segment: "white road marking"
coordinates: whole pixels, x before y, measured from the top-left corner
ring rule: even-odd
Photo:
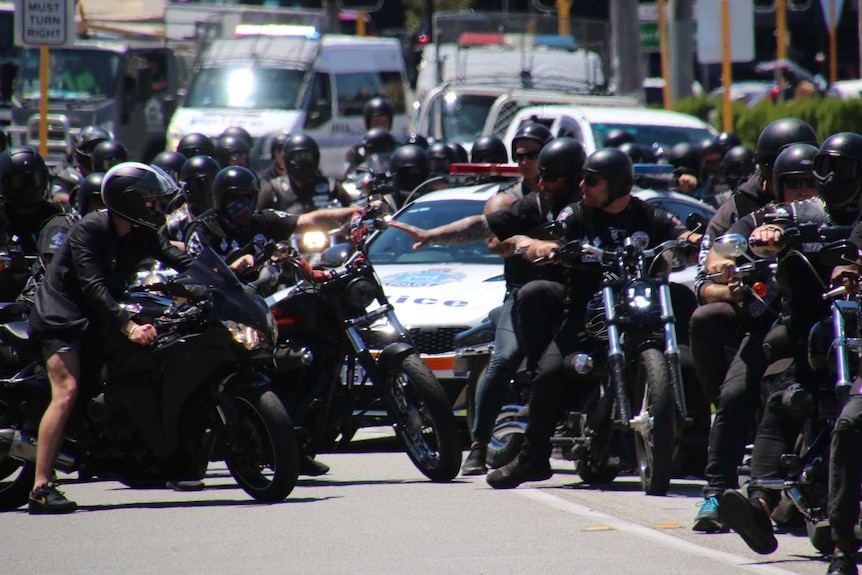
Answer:
[[[745,557],[699,545],[667,534],[657,530],[630,522],[589,508],[585,506],[556,496],[539,489],[527,488],[520,488],[513,491],[517,494],[540,503],[571,514],[592,519],[599,523],[641,538],[655,542],[665,547],[674,549],[702,557],[707,557],[746,571],[767,575],[799,575],[793,572],[769,565],[753,564],[751,558]]]

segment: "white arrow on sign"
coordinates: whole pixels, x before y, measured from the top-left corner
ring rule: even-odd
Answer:
[[[833,32],[834,28],[838,26],[842,12],[843,2],[845,0],[820,0],[821,5],[827,29],[829,32]],[[834,24],[833,21],[831,8],[834,2],[836,12]]]

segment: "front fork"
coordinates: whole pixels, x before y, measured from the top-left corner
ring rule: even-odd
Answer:
[[[619,419],[616,423],[621,429],[626,430],[630,429],[631,413],[626,387],[625,366],[625,358],[620,343],[620,337],[617,322],[614,293],[612,287],[604,287],[601,292],[606,316],[608,335],[608,363],[612,385],[616,397],[619,410]]]
[[[662,314],[665,344],[664,355],[667,361],[674,399],[680,421],[687,425],[691,423],[688,413],[684,387],[681,373],[680,354],[676,335],[675,320],[672,304],[669,284],[665,283],[659,285],[659,295]]]

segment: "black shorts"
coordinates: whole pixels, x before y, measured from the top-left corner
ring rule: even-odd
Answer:
[[[66,353],[72,351],[80,351],[81,345],[81,337],[78,335],[67,334],[60,332],[53,332],[48,334],[40,333],[34,333],[30,336],[36,338],[39,343],[42,360],[45,362],[53,355],[60,353]]]

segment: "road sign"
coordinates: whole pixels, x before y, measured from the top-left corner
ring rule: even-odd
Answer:
[[[701,64],[722,63],[722,23],[721,11],[722,1],[702,2],[698,4],[697,51],[698,60]],[[730,12],[730,61],[735,62],[751,62],[754,58],[754,13],[752,0],[728,0]]]
[[[73,44],[75,39],[75,0],[15,0],[15,42],[17,46],[26,48],[43,46],[56,47],[65,47]]]

